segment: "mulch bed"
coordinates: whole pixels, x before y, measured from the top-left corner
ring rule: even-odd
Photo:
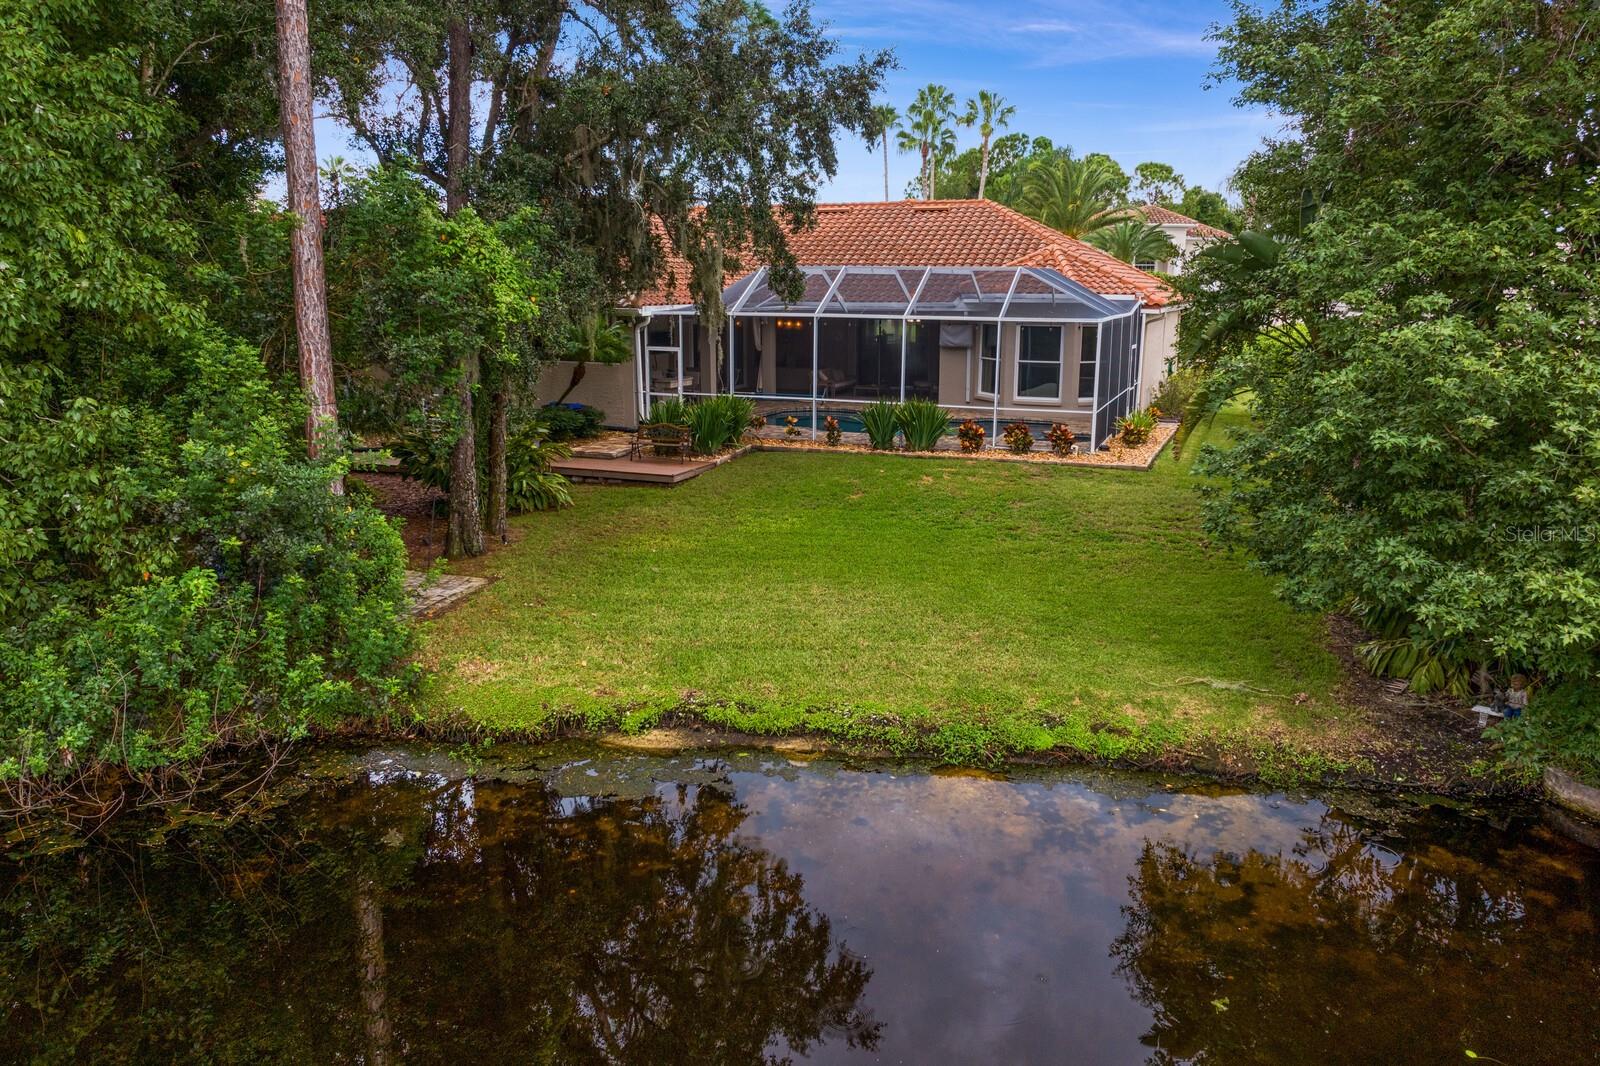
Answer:
[[[1063,457],[1048,451],[1036,450],[1020,455],[1005,450],[988,448],[975,452],[963,452],[952,446],[930,452],[878,451],[850,439],[865,435],[849,433],[840,445],[829,445],[822,439],[796,438],[783,435],[781,429],[774,433],[769,429],[760,433],[757,446],[763,450],[804,451],[863,454],[1041,464],[1064,466],[1094,466],[1124,469],[1149,469],[1178,430],[1178,422],[1161,422],[1143,445],[1132,449],[1113,441],[1106,449]]]
[[[443,557],[447,532],[446,495],[397,473],[364,472],[351,476],[373,489],[376,505],[383,514],[402,519],[401,531],[411,568],[427,569],[434,561]]]

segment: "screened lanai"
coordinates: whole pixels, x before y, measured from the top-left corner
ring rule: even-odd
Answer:
[[[758,399],[776,416],[788,412],[815,438],[822,414],[843,415],[877,400],[932,399],[951,412],[954,422],[971,417],[990,424],[989,442],[998,442],[1001,423],[1021,419],[1040,426],[1060,421],[1078,425],[1091,448],[1108,440],[1117,419],[1133,408],[1138,389],[1142,318],[1138,298],[1100,295],[1054,270],[1032,267],[802,267],[803,287],[798,300],[786,301],[771,287],[765,267],[726,288],[727,330],[715,347],[690,306],[647,308],[639,336],[638,383],[642,412],[662,397],[695,398],[726,392]]]

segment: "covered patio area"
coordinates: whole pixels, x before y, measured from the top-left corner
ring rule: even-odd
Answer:
[[[991,446],[1005,423],[1066,424],[1096,449],[1114,433],[1116,420],[1136,406],[1144,318],[1140,298],[1101,295],[1051,269],[1039,267],[946,267],[812,266],[803,268],[800,298],[788,302],[773,289],[765,267],[733,284],[723,294],[729,317],[725,335],[712,339],[690,306],[644,308],[636,337],[639,411],[666,397],[689,399],[727,393],[752,397],[767,418],[795,418],[805,434],[815,438],[829,413],[847,423],[867,403],[923,398],[944,406],[955,423],[970,418],[987,423]]]

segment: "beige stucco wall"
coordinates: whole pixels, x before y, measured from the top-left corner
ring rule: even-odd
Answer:
[[[1167,364],[1175,353],[1177,327],[1181,311],[1174,309],[1161,312],[1146,312],[1141,364],[1139,406],[1145,406],[1152,402],[1156,390],[1167,375]]]
[[[605,425],[630,429],[637,426],[635,362],[630,359],[622,364],[608,365],[591,363],[587,366],[584,379],[565,401],[571,403],[581,403],[599,408],[605,412]],[[567,388],[575,363],[562,360],[544,369],[539,377],[536,388],[537,401],[542,404],[554,401]]]

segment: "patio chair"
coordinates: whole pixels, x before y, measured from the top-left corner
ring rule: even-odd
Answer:
[[[630,460],[640,460],[662,455],[675,454],[681,462],[686,462],[692,441],[691,429],[686,425],[670,423],[646,423],[639,426],[629,453]]]

